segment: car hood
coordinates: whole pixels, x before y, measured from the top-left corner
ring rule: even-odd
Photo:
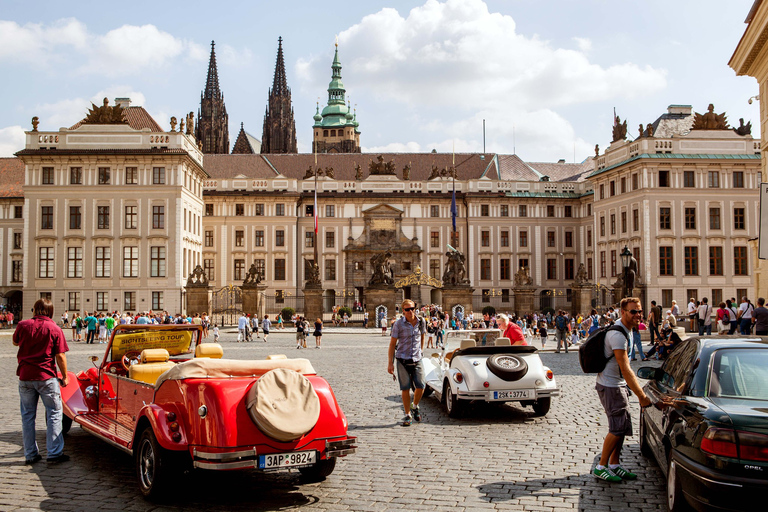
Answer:
[[[746,429],[768,433],[768,401],[760,400],[752,400],[729,398],[718,397],[714,398],[710,398],[711,402],[725,412],[730,418],[735,429]]]

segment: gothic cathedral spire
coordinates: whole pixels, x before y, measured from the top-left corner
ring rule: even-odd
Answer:
[[[297,153],[297,145],[294,115],[291,100],[291,92],[287,84],[282,45],[282,37],[278,38],[278,49],[273,84],[269,91],[268,102],[264,118],[261,153]]]
[[[210,154],[229,154],[228,118],[223,95],[220,89],[216,62],[215,47],[215,42],[211,41],[211,52],[205,89],[201,94],[201,101],[196,128],[196,138],[202,142],[203,153]]]

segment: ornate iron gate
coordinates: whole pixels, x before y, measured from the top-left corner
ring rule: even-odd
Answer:
[[[212,321],[220,326],[229,325],[236,325],[239,317],[243,310],[241,288],[230,284],[214,292],[212,296]]]

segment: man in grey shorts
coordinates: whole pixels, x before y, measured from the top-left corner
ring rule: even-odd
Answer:
[[[426,327],[423,319],[418,318],[415,312],[415,303],[409,299],[402,302],[403,317],[393,323],[391,334],[391,340],[388,355],[388,373],[394,375],[396,361],[398,378],[400,386],[405,415],[402,421],[402,426],[410,426],[412,418],[417,422],[421,421],[419,403],[424,391],[425,385],[422,362],[422,352]],[[410,394],[411,386],[414,390],[413,402]]]
[[[604,357],[609,358],[603,371],[597,375],[596,389],[608,418],[609,432],[605,437],[600,462],[595,466],[594,475],[598,478],[611,482],[636,479],[637,475],[619,466],[619,458],[625,437],[633,435],[629,405],[629,388],[638,396],[640,404],[643,408],[650,406],[651,402],[641,387],[632,370],[627,355],[628,340],[632,329],[637,327],[642,317],[642,307],[638,298],[623,298],[620,305],[620,319],[614,324],[621,327],[623,331],[609,331],[605,337]]]

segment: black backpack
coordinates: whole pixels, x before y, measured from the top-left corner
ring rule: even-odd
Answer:
[[[626,335],[625,330],[620,326],[616,325],[612,325],[595,330],[579,348],[579,363],[584,373],[599,373],[603,371],[607,363],[613,356],[605,357],[605,338],[607,333],[611,331],[619,331]]]

